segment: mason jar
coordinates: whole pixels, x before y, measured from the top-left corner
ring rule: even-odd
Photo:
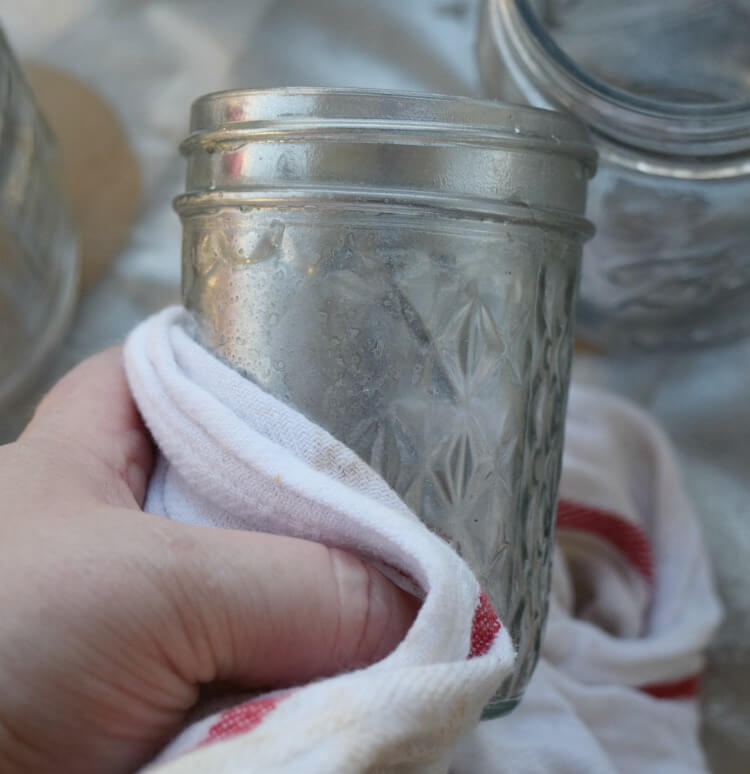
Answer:
[[[58,151],[53,135],[39,111],[31,91],[3,35],[0,30],[0,411],[6,409],[29,384],[61,339],[72,314],[78,286],[79,261],[75,237],[62,197]]]
[[[487,712],[505,712],[517,703],[536,661],[547,605],[553,531],[571,353],[571,316],[576,294],[582,241],[592,233],[583,216],[587,180],[594,170],[595,156],[582,126],[552,112],[464,99],[371,91],[289,89],[227,92],[202,97],[192,106],[191,133],[181,147],[187,158],[187,192],[175,201],[183,223],[183,299],[195,319],[198,339],[229,364],[333,434],[370,464],[430,528],[450,542],[471,566],[519,649],[515,670]]]
[[[599,153],[599,171],[589,190],[587,215],[598,231],[584,251],[578,318],[581,335],[606,347],[650,350],[721,341],[750,332],[750,16],[748,2],[705,3],[700,0],[673,0],[624,3],[606,0],[487,0],[480,25],[479,56],[485,90],[492,96],[570,112],[589,126]]]

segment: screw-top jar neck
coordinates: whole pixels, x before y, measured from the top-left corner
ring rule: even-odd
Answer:
[[[175,202],[181,214],[203,207],[258,206],[320,207],[350,205],[359,208],[451,213],[453,217],[544,221],[550,226],[588,234],[591,228],[582,217],[587,178],[595,171],[596,155],[585,126],[554,111],[460,98],[379,91],[313,88],[231,91],[208,95],[197,100],[192,107],[191,133],[181,146],[188,160],[187,193]]]
[[[724,102],[701,104],[670,102],[641,97],[610,85],[588,73],[571,59],[558,45],[540,21],[529,0],[488,0],[488,21],[492,28],[492,35],[518,85],[533,104],[562,108],[571,112],[586,123],[597,134],[617,146],[664,156],[693,158],[696,162],[725,159],[731,174],[750,172],[750,161],[733,157],[750,152],[750,101]]]

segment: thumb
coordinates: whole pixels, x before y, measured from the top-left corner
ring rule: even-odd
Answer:
[[[385,576],[363,560],[347,552],[305,540],[268,534],[196,527],[170,522],[181,549],[172,570],[177,604],[190,644],[190,663],[182,674],[192,682],[227,681],[251,688],[292,685],[372,663],[384,657],[401,641],[414,619],[420,602],[391,583]]]

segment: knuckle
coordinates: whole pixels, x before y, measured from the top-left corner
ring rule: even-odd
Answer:
[[[355,667],[370,663],[377,650],[383,626],[383,606],[379,604],[374,571],[365,561],[354,555],[339,549],[329,549],[329,558],[337,595],[338,611],[338,622],[336,642],[334,649],[339,661],[350,667]]]

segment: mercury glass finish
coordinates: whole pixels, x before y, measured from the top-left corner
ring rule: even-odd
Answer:
[[[0,410],[4,409],[29,383],[62,336],[72,313],[78,282],[78,257],[73,232],[64,207],[60,190],[57,151],[53,136],[39,112],[30,89],[1,32],[0,33]]]
[[[580,126],[552,113],[470,100],[376,92],[293,89],[221,93],[204,97],[192,106],[192,133],[182,146],[188,160],[187,193],[175,201],[183,222],[183,294],[201,340],[235,368],[330,431],[372,465],[433,530],[452,543],[473,568],[514,639],[519,654],[515,672],[500,689],[487,714],[505,712],[517,703],[536,661],[547,606],[553,529],[571,351],[571,322],[582,242],[591,229],[581,216],[595,157]]]
[[[587,215],[598,231],[584,252],[578,320],[582,335],[609,348],[654,350],[721,341],[750,332],[750,8],[746,2],[703,0],[637,0],[626,4],[612,0],[487,0],[480,28],[479,55],[485,89],[491,96],[570,111],[589,125],[600,156],[600,170],[589,191]]]

